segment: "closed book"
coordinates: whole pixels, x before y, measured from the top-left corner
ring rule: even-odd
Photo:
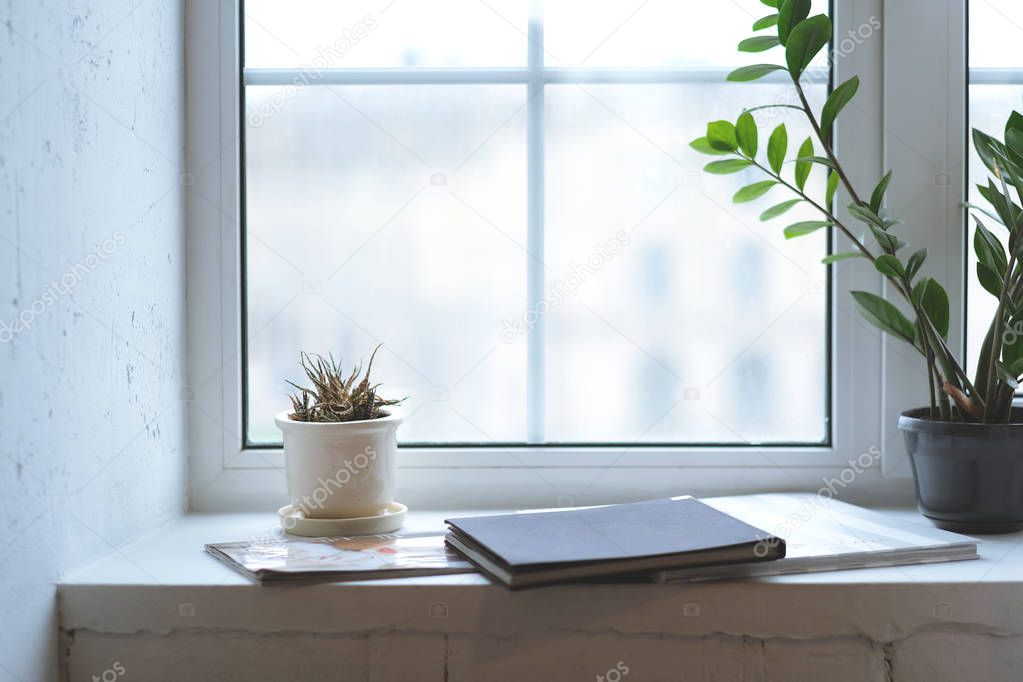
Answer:
[[[776,560],[786,554],[783,540],[688,496],[647,501],[595,507],[524,512],[509,514],[448,519],[446,542],[488,574],[512,589],[564,582],[701,566]]]

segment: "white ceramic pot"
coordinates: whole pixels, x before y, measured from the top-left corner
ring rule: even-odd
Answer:
[[[396,414],[380,410],[385,416],[376,419],[336,423],[304,422],[292,420],[287,411],[278,414],[274,420],[283,433],[286,476],[291,504],[311,518],[348,518],[372,516],[380,513],[395,500],[397,450],[396,429],[403,419]]]

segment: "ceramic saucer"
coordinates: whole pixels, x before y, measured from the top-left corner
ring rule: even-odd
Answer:
[[[393,502],[378,515],[362,517],[332,519],[307,517],[301,509],[289,504],[281,508],[278,512],[283,529],[290,534],[308,537],[352,536],[388,533],[398,530],[403,524],[407,510],[406,506],[397,502]]]

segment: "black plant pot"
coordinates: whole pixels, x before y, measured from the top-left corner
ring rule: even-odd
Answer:
[[[1023,409],[1013,408],[1012,424],[983,424],[935,421],[929,419],[927,407],[905,411],[899,421],[914,472],[916,495],[920,512],[940,528],[966,534],[997,534],[1023,530]]]

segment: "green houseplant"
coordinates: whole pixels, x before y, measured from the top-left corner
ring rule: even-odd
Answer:
[[[899,222],[882,206],[893,172],[883,175],[867,196],[853,186],[834,150],[831,131],[843,108],[855,97],[860,81],[854,76],[834,88],[818,114],[808,102],[801,79],[816,56],[830,44],[833,26],[826,15],[809,16],[811,0],[760,0],[775,11],[752,25],[758,34],[739,43],[742,52],[782,51],[784,64],[762,63],[738,68],[727,77],[732,82],[753,81],[775,72],[787,72],[799,104],[769,104],[745,109],[735,121],[709,122],[705,135],[690,143],[695,150],[718,158],[705,165],[707,173],[728,174],[757,168],[766,178],[737,190],[732,200],[741,204],[759,199],[778,187],[791,195],[762,212],[763,221],[781,218],[796,205],[805,204],[819,212],[819,219],[796,222],[784,228],[785,238],[796,238],[824,229],[834,229],[851,242],[852,250],[826,255],[824,264],[853,259],[865,260],[887,281],[886,297],[863,291],[851,292],[858,309],[868,322],[919,351],[927,368],[927,406],[904,413],[900,423],[911,455],[921,510],[939,525],[978,532],[1023,528],[1023,418],[1011,405],[1023,371],[1023,239],[1023,212],[1013,195],[1023,200],[1023,116],[1014,111],[1007,121],[1003,141],[974,129],[974,148],[994,177],[977,188],[990,207],[972,206],[978,281],[999,302],[980,352],[976,373],[971,378],[947,344],[951,308],[945,288],[935,279],[922,274],[928,251],[910,248],[899,236]],[[814,132],[791,153],[784,123],[762,136],[752,113],[778,107],[801,111]],[[811,196],[806,183],[816,166],[826,173],[825,197]],[[839,216],[832,203],[840,186],[849,195],[848,218]]]

